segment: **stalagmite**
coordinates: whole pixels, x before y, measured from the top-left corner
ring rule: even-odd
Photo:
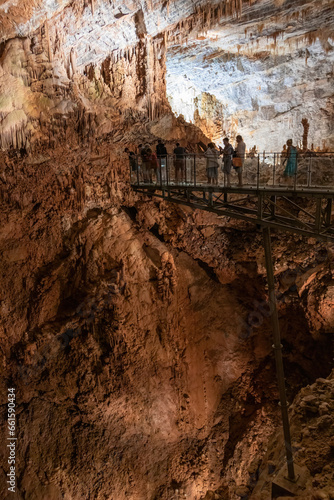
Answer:
[[[76,71],[76,57],[75,50],[72,46],[72,48],[70,52],[70,62],[72,70],[72,74],[75,75]]]
[[[308,140],[309,124],[308,119],[304,118],[303,118],[301,122],[303,126],[304,131],[303,132],[303,137],[302,141],[303,149],[305,152],[308,148]]]

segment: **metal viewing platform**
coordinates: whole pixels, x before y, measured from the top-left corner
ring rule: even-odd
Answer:
[[[237,185],[237,175],[233,167],[231,173],[231,186],[227,186],[226,179],[220,164],[218,168],[218,180],[216,185],[209,184],[206,173],[206,159],[205,155],[186,154],[181,161],[172,155],[158,159],[158,168],[148,171],[146,165],[142,163],[140,158],[136,156],[136,164],[131,167],[131,186],[136,192],[165,199],[171,202],[209,211],[219,215],[247,221],[260,226],[292,232],[326,241],[334,241],[333,199],[334,195],[334,153],[299,154],[297,167],[293,176],[288,177],[284,176],[284,156],[280,153],[262,153],[257,155],[251,154],[246,155],[243,170],[243,186]]]

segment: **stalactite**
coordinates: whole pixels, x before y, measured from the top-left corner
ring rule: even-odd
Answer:
[[[50,39],[50,37],[48,21],[46,21],[45,24],[45,35],[47,43],[47,47],[48,53],[49,62],[52,62],[53,59],[52,54]]]
[[[94,15],[95,5],[95,0],[91,0],[91,7],[92,15]]]

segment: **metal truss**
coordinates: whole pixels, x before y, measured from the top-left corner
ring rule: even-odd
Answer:
[[[215,213],[218,215],[246,221],[261,226],[295,233],[325,241],[334,241],[334,221],[332,216],[334,191],[318,188],[309,189],[269,188],[238,187],[228,188],[216,186],[168,185],[141,184],[132,184],[132,188],[137,192],[150,196],[162,198],[170,202],[181,204]]]

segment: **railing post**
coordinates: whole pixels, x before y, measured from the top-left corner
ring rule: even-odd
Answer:
[[[276,153],[274,153],[274,157],[273,170],[273,187],[275,186],[275,182],[276,166]]]
[[[295,157],[296,165],[294,177],[294,190],[296,190],[297,184],[297,178],[298,162],[298,155],[296,150],[296,159]]]
[[[169,155],[166,155],[166,183],[168,188],[169,182],[169,160],[168,162],[169,158]]]
[[[280,337],[280,333],[275,292],[275,287],[273,265],[271,247],[270,227],[263,227],[263,236],[268,285],[270,310],[274,341],[273,347],[275,354],[277,376],[283,425],[284,438],[285,444],[287,464],[288,474],[289,481],[295,481],[295,475],[292,450],[288,409],[285,386],[284,372],[281,341]]]
[[[308,176],[307,187],[310,187],[311,185],[311,174],[312,160],[312,156],[309,156],[308,171]]]
[[[160,176],[160,184],[162,188],[162,167],[161,165],[162,159],[160,156],[159,160]]]
[[[140,184],[139,175],[139,158],[137,154],[136,156],[136,160],[137,176],[137,182],[138,186]]]
[[[257,188],[259,188],[260,178],[260,153],[258,153],[258,158],[257,173]]]
[[[188,156],[184,155],[184,167],[185,177],[184,181],[186,185],[187,182],[187,157]]]
[[[196,155],[194,152],[194,185],[196,188]]]

